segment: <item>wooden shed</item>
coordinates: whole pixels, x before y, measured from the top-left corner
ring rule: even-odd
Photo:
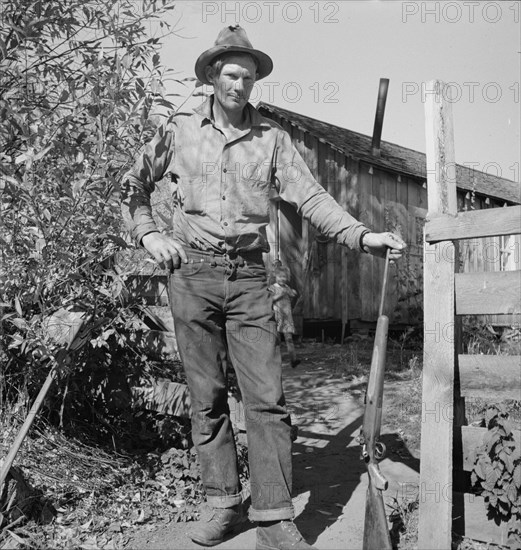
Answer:
[[[422,280],[423,229],[427,208],[426,161],[423,153],[382,140],[378,156],[373,154],[371,137],[262,102],[257,107],[262,114],[280,124],[290,135],[294,144],[318,181],[347,211],[375,231],[393,231],[399,233],[408,244],[407,256],[393,269],[388,299],[391,322],[395,324],[414,324],[422,318]],[[376,321],[384,263],[379,259],[349,250],[329,240],[300,218],[292,205],[274,199],[272,206],[272,220],[268,234],[272,247],[268,261],[272,260],[279,249],[282,262],[292,271],[292,283],[302,296],[295,309],[296,321],[337,321],[354,328]],[[519,183],[459,165],[455,165],[459,210],[483,209],[507,206],[521,203]],[[468,271],[520,269],[520,236],[465,241],[460,250],[460,260]]]

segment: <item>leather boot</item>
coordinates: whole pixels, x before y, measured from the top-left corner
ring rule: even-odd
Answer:
[[[243,509],[242,505],[237,505],[230,508],[214,508],[211,517],[206,521],[200,521],[192,528],[188,535],[194,542],[204,546],[213,546],[223,542],[225,536],[239,530],[247,519]]]
[[[275,522],[264,522],[260,523],[257,529],[257,533],[256,550],[317,550],[306,542],[296,526],[291,520],[283,520]]]

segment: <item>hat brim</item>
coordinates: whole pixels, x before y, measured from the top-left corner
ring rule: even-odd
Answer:
[[[257,77],[257,81],[269,75],[273,69],[273,61],[268,55],[261,51],[251,48],[232,45],[221,45],[212,47],[201,54],[197,60],[195,66],[195,73],[198,79],[205,84],[211,85],[206,76],[206,68],[215,58],[224,53],[245,53],[253,56],[258,60]]]

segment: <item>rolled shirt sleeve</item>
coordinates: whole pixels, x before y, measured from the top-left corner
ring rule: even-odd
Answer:
[[[143,236],[158,229],[153,217],[150,199],[151,194],[154,190],[156,182],[162,179],[171,161],[174,148],[175,128],[174,123],[170,120],[159,128],[153,138],[146,146],[131,169],[124,175],[122,183],[121,208],[123,218],[134,240],[140,245]]]
[[[315,180],[308,167],[292,143],[289,134],[282,130],[277,144],[275,170],[275,184],[281,198],[295,207],[300,214],[322,233],[340,244],[345,245],[353,249],[360,250],[360,239],[363,233],[369,230],[341,207],[329,193]]]

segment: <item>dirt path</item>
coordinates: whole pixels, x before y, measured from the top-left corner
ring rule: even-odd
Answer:
[[[367,477],[363,463],[359,459],[360,448],[356,440],[361,423],[363,411],[359,397],[354,395],[339,370],[319,361],[305,362],[296,369],[284,367],[285,391],[294,422],[299,428],[299,435],[294,444],[294,504],[296,511],[296,524],[309,542],[322,550],[357,549],[362,547],[365,499]],[[383,440],[391,451],[380,467],[391,484],[386,494],[386,500],[390,502],[392,497],[409,495],[418,482],[418,462],[403,449],[396,434],[386,433],[383,425]],[[201,548],[190,540],[186,534],[193,524],[189,523],[171,523],[150,526],[133,534],[127,548],[176,550]],[[242,532],[214,548],[245,550],[255,548],[255,526],[249,523]],[[392,452],[393,448],[403,450],[399,453]]]

